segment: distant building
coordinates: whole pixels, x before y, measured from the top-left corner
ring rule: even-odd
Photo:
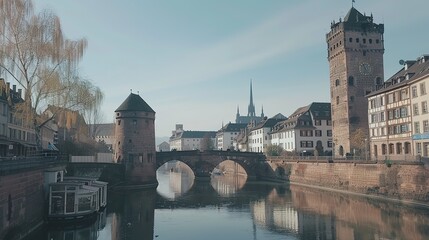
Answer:
[[[246,123],[228,123],[228,124],[222,127],[216,134],[217,149],[220,150],[235,150],[234,144],[234,141],[243,129],[245,129],[247,125]]]
[[[157,151],[163,152],[168,151],[170,151],[170,144],[168,142],[164,141],[157,146]]]
[[[260,121],[264,119],[264,117],[263,108],[262,108],[260,116],[256,116],[254,103],[253,102],[252,81],[250,84],[250,101],[248,107],[248,112],[247,116],[241,116],[239,112],[239,107],[237,107],[237,111],[235,123],[243,123],[247,124],[253,122],[259,123]]]
[[[272,118],[266,118],[257,124],[254,124],[249,126],[248,135],[248,151],[253,152],[266,152],[266,150],[267,146],[271,145],[270,133],[272,128],[273,127],[279,122],[286,119],[286,117],[281,114],[277,114]]]
[[[351,138],[355,135],[356,131],[363,131],[367,136],[368,132],[368,111],[366,95],[382,84],[384,77],[383,59],[384,49],[384,25],[374,23],[372,14],[369,16],[362,15],[359,11],[352,7],[344,18],[338,22],[332,22],[330,32],[326,34],[328,57],[330,72],[330,84],[333,131],[333,141],[335,144],[334,155],[344,155],[361,146],[352,146]]]
[[[169,141],[170,146],[170,150],[184,151],[189,150],[206,150],[215,148],[216,132],[214,131],[183,131],[183,124],[176,124],[176,130],[173,131]]]
[[[404,61],[404,67],[384,83],[381,89],[368,95],[368,114],[371,157],[376,159],[403,160],[413,160],[415,156],[419,155],[425,157],[429,157],[429,111],[428,107],[429,97],[428,91],[429,81],[429,55],[423,55],[416,60],[410,61]]]
[[[271,144],[281,146],[285,151],[301,153],[304,151],[313,153],[317,148],[321,156],[323,152],[332,150],[332,135],[331,112],[331,108],[330,103],[311,103],[310,105],[298,108],[295,112],[290,115],[288,119],[277,123],[272,129],[270,133],[271,139]]]
[[[115,136],[114,132],[115,128],[115,124],[113,123],[106,123],[104,124],[90,124],[89,127],[90,135],[95,141],[100,142],[104,142],[109,149],[112,149],[115,140]]]

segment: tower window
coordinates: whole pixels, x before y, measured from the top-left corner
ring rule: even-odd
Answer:
[[[335,81],[335,86],[339,86],[340,85],[340,81],[341,80],[337,79]]]
[[[378,44],[379,43],[379,39],[376,39],[376,43]]]
[[[370,39],[368,40],[371,45],[372,43],[372,39]]]
[[[338,106],[339,102],[339,96],[337,96],[336,99],[336,103]]]
[[[350,86],[354,86],[355,82],[354,84],[354,80],[353,76],[350,76],[348,79],[348,85]]]
[[[129,139],[129,143],[132,143],[132,139]]]
[[[349,38],[349,41],[350,43],[354,41],[353,40],[352,38]]]
[[[120,125],[121,124],[121,120],[118,120],[118,125]]]
[[[362,40],[365,45],[366,43],[366,39],[365,38]]]
[[[350,102],[354,102],[355,98],[354,96],[350,96]]]
[[[376,79],[376,85],[381,85],[382,83],[381,79],[382,78],[378,77]]]
[[[359,38],[356,38],[356,43],[359,43]]]

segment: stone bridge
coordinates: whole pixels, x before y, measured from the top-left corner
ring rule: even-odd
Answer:
[[[258,153],[247,152],[229,151],[206,151],[200,152],[198,149],[193,151],[180,151],[158,152],[156,155],[157,169],[164,164],[170,161],[175,160],[180,161],[188,165],[193,171],[196,177],[208,177],[215,167],[226,160],[232,161],[236,163],[244,169],[250,179],[254,179],[258,176],[259,170],[266,164],[265,155]]]

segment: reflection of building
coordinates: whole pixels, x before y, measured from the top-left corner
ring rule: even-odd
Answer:
[[[173,171],[169,173],[169,179],[170,189],[173,193],[174,194],[174,198],[178,197],[187,192],[192,186],[194,182],[194,176],[193,174],[186,171],[181,172],[183,171],[175,172]]]
[[[256,224],[262,226],[266,227],[270,229],[277,230],[281,231],[284,230],[294,233],[298,233],[299,227],[298,212],[290,205],[284,205],[282,204],[276,205],[272,203],[267,203],[266,200],[259,200],[251,204],[251,210]]]
[[[213,175],[211,178],[211,184],[216,191],[217,192],[222,196],[228,196],[236,194],[239,190],[243,188],[247,180],[247,175],[231,174],[228,174],[224,175]]]
[[[112,213],[111,234],[111,240],[133,240],[137,239],[142,240],[154,240],[154,215],[156,192],[155,190],[140,190],[142,191],[122,192],[120,196],[113,196],[117,201],[118,205],[114,215]]]
[[[429,86],[429,55],[423,55],[415,61],[405,61],[403,68],[385,82],[378,91],[369,94],[368,99],[368,104],[369,108],[368,115],[369,119],[371,156],[377,158],[399,160],[414,159],[409,156],[416,155],[429,156],[429,111],[428,106],[429,98],[427,86]]]

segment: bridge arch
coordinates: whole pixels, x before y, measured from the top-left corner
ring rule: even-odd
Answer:
[[[241,152],[231,151],[207,151],[201,152],[197,150],[193,151],[179,151],[161,152],[157,152],[156,159],[156,170],[165,163],[169,161],[174,160],[180,161],[186,164],[193,170],[196,177],[209,177],[212,170],[221,163],[227,160],[233,161],[242,167],[245,171],[248,177],[252,179],[256,178],[258,169],[258,165],[261,161],[265,160],[265,156],[260,153]]]

